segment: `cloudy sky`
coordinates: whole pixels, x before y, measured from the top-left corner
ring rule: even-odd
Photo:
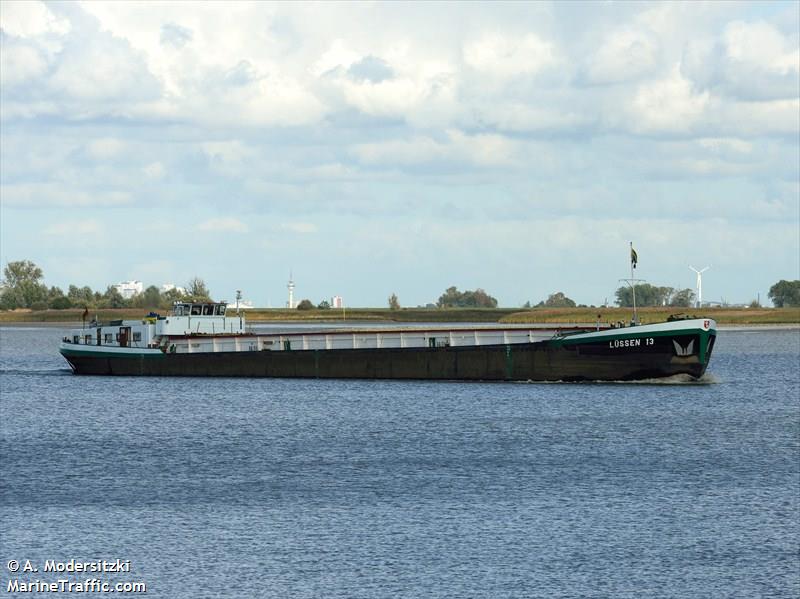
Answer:
[[[797,2],[709,3],[364,3],[0,2],[0,261],[31,259],[43,268],[47,285],[87,284],[97,289],[130,278],[157,285],[203,277],[216,299],[232,299],[237,288],[258,305],[283,305],[290,268],[297,284],[296,296],[318,302],[338,293],[350,306],[384,306],[393,291],[405,307],[435,301],[446,287],[483,288],[508,307],[561,291],[583,304],[611,303],[620,278],[628,276],[628,241],[639,253],[638,276],[653,284],[694,288],[695,276],[687,267],[713,265],[703,279],[705,299],[748,303],[780,279],[800,279],[800,6]]]

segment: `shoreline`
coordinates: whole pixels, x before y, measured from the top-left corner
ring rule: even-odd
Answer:
[[[306,324],[356,326],[360,324],[392,324],[413,323],[522,325],[529,324],[573,324],[630,322],[631,308],[576,307],[572,308],[539,308],[529,309],[507,308],[407,308],[392,310],[385,308],[350,308],[345,311],[316,309],[305,311],[282,309],[256,309],[241,311],[248,324]],[[705,308],[701,310],[673,307],[646,307],[638,310],[641,325],[666,321],[672,315],[714,319],[719,327],[800,327],[800,307],[784,308]],[[0,326],[50,326],[77,328],[84,322],[82,309],[34,311],[23,310],[0,312]],[[144,308],[90,310],[90,316],[85,319],[86,323],[93,319],[103,322],[118,320],[141,320],[150,309]],[[166,309],[158,309],[160,313],[166,315]]]

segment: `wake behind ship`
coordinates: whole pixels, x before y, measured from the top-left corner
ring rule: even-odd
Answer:
[[[716,323],[711,319],[679,319],[663,323],[623,327],[579,326],[555,328],[551,326],[353,328],[310,331],[257,333],[247,330],[243,314],[228,315],[225,302],[176,302],[169,316],[150,313],[145,319],[96,323],[72,331],[62,340],[60,351],[76,374],[143,376],[205,376],[512,381],[628,381],[683,375],[700,379],[708,366],[716,335]]]

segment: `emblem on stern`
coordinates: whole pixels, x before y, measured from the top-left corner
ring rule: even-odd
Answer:
[[[689,356],[693,354],[694,340],[690,341],[688,345],[684,347],[675,340],[673,342],[674,348],[677,356],[682,357]]]

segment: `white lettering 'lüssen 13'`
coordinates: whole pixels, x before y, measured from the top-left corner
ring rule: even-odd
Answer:
[[[631,347],[640,347],[643,341],[646,346],[654,345],[654,338],[637,338],[635,339],[626,339],[609,341],[609,348],[616,349],[614,348]]]

